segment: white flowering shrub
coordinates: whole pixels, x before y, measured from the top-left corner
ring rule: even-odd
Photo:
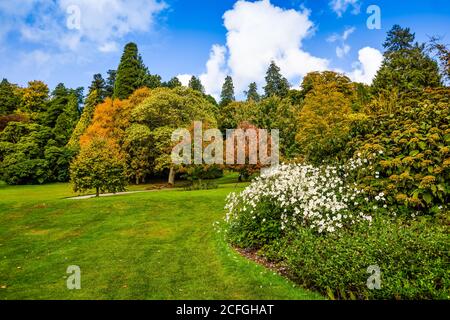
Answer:
[[[227,210],[226,219],[228,226],[228,232],[234,240],[233,242],[253,247],[264,243],[280,236],[283,232],[300,227],[310,228],[319,233],[331,233],[360,221],[371,221],[373,212],[384,205],[385,198],[383,193],[373,196],[368,195],[357,187],[356,183],[352,183],[352,173],[365,167],[370,168],[370,163],[363,159],[351,160],[346,166],[327,166],[315,167],[311,165],[293,164],[280,166],[275,174],[257,178],[242,192],[229,194],[225,208]]]

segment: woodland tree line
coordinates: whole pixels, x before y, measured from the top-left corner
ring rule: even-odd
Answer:
[[[267,129],[280,129],[280,144],[281,160],[285,162],[305,161],[313,163],[345,161],[355,153],[378,146],[389,148],[393,163],[382,163],[382,169],[388,183],[392,175],[416,172],[411,180],[405,180],[405,190],[396,190],[396,196],[402,195],[425,203],[429,196],[443,200],[448,194],[448,149],[450,133],[448,126],[448,105],[449,91],[445,84],[449,79],[450,62],[448,48],[433,37],[428,44],[417,43],[411,30],[396,25],[388,33],[384,46],[384,61],[371,86],[353,82],[344,75],[330,71],[309,73],[304,77],[300,90],[291,89],[274,61],[268,67],[263,94],[259,94],[256,83],[251,83],[245,93],[246,101],[236,101],[232,77],[228,75],[224,81],[220,102],[206,94],[199,78],[193,76],[187,88],[175,77],[164,83],[159,75],[149,73],[135,43],[126,44],[117,70],[108,70],[106,81],[101,74],[95,74],[85,97],[82,88],[71,89],[60,83],[50,92],[48,86],[40,81],[31,81],[26,88],[11,84],[4,78],[0,85],[0,159],[1,179],[10,184],[34,184],[69,181],[71,174],[76,190],[119,191],[129,182],[140,183],[156,176],[168,176],[171,183],[177,173],[197,178],[214,177],[221,174],[223,168],[214,166],[173,167],[170,160],[171,134],[175,128],[191,126],[194,119],[221,130],[249,126]],[[419,187],[426,174],[433,175],[435,190],[424,191]],[[250,166],[237,166],[229,168],[240,172],[241,177],[246,178],[258,168]],[[403,158],[419,156],[428,163],[410,168],[416,161]],[[407,131],[411,135],[420,132],[420,136],[403,138]],[[424,125],[418,121],[429,119]],[[403,184],[396,180],[396,188]],[[418,190],[424,193],[413,195]]]

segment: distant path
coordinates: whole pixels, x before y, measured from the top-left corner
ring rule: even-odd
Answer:
[[[117,196],[122,195],[138,193],[151,192],[159,191],[162,189],[154,189],[156,190],[151,190],[133,191],[124,192],[110,193],[104,193],[99,195],[99,197]],[[97,196],[94,194],[92,195],[88,195],[73,197],[67,198],[65,199],[74,200],[80,200],[85,199],[94,198]]]

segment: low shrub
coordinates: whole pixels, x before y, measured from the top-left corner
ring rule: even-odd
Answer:
[[[449,250],[450,244],[448,225],[439,225],[434,217],[420,217],[413,221],[383,216],[375,218],[370,226],[366,223],[359,223],[352,229],[339,232],[319,235],[309,228],[301,228],[295,232],[266,245],[259,252],[270,260],[277,261],[287,269],[291,277],[302,286],[314,289],[333,299],[450,299],[450,291]],[[367,267],[377,265],[381,271],[380,282],[381,288],[369,290],[367,280],[371,274],[367,272]]]

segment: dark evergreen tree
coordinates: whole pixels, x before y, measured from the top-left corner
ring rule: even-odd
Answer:
[[[79,118],[78,98],[73,91],[68,97],[68,101],[64,108],[63,112],[59,115],[56,121],[53,131],[55,137],[55,141],[61,146],[65,146],[68,142],[77,123]]]
[[[234,101],[235,101],[234,87],[232,78],[231,76],[227,76],[223,84],[221,93],[221,97],[220,106],[223,107]]]
[[[68,145],[72,150],[77,150],[79,146],[79,140],[81,136],[89,126],[91,124],[95,109],[98,104],[98,94],[96,90],[90,92],[85,101],[81,116],[74,129],[69,140]]]
[[[247,101],[251,101],[258,102],[260,99],[260,97],[257,90],[257,85],[255,82],[251,82],[249,86],[248,91],[245,91],[244,94],[246,95],[246,99]]]
[[[182,84],[178,78],[176,77],[171,78],[167,83],[166,86],[172,89],[177,87],[181,87],[182,85]]]
[[[158,74],[153,75],[149,73],[148,72],[145,76],[143,86],[147,87],[151,89],[157,88],[162,86],[161,76],[157,75]]]
[[[194,90],[196,90],[202,93],[204,93],[204,88],[199,78],[192,76],[189,82],[188,87]]]
[[[108,70],[107,75],[108,73],[107,81],[106,79],[105,93],[105,97],[109,97],[112,98],[114,94],[114,88],[116,76],[116,70]]]
[[[47,110],[40,115],[40,123],[48,127],[54,127],[59,116],[63,113],[65,108],[69,101],[69,96],[71,92],[69,89],[67,89],[63,83],[59,83],[51,93],[51,99],[48,106]]]
[[[144,65],[136,44],[134,43],[128,43],[125,47],[117,72],[114,87],[114,98],[126,99],[137,89],[145,85],[146,79],[148,72]]]
[[[388,32],[387,37],[383,45],[385,51],[385,55],[388,55],[393,52],[397,52],[403,50],[408,50],[412,49],[414,45],[415,35],[414,33],[411,33],[409,28],[402,28],[398,25],[394,25],[390,31]]]
[[[272,61],[267,71],[265,79],[266,81],[266,85],[264,88],[265,93],[265,97],[277,96],[280,97],[286,97],[288,94],[290,86],[288,80],[282,76],[280,72],[280,68],[276,65],[274,61]]]
[[[384,58],[381,68],[378,71],[372,85],[372,93],[377,94],[384,92],[391,92],[395,90],[402,93],[418,90],[428,87],[437,87],[441,85],[441,79],[438,64],[426,54],[424,44],[414,43],[415,36],[410,32],[409,28],[405,28],[395,25],[388,33],[387,38],[383,45],[385,49]]]
[[[89,88],[89,92],[91,92],[94,90],[96,90],[98,94],[98,103],[99,103],[103,102],[107,95],[106,90],[106,83],[101,74],[96,74],[93,76],[93,80]]]

